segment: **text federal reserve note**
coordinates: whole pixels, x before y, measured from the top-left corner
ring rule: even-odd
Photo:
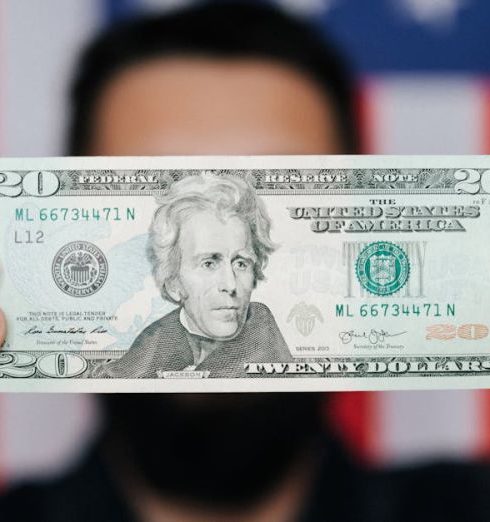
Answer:
[[[490,387],[490,158],[483,157],[330,157],[130,158],[0,159],[0,306],[7,317],[8,335],[0,355],[0,391],[154,392],[388,389],[467,387]]]

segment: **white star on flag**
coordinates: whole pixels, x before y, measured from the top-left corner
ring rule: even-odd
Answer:
[[[144,0],[143,4],[144,8],[151,10],[157,10],[162,12],[180,9],[197,3],[195,0]]]
[[[460,11],[468,6],[468,0],[392,0],[395,6],[399,7],[413,19],[417,23],[423,25],[427,25],[439,28],[450,28],[455,24]]]
[[[308,16],[323,14],[331,10],[334,5],[339,1],[337,0],[276,0],[276,2],[283,8],[297,15]]]

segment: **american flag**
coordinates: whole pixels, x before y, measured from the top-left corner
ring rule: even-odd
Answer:
[[[345,50],[359,76],[359,100],[364,152],[384,154],[485,154],[490,148],[490,46],[488,42],[490,2],[483,0],[276,0],[277,4],[299,16],[310,18]],[[133,16],[144,10],[173,9],[193,2],[186,0],[51,0],[43,2],[28,0],[3,0],[0,6],[0,153],[5,156],[42,156],[63,154],[63,134],[66,123],[66,88],[79,49],[96,30],[121,18]],[[334,395],[328,409],[337,429],[358,455],[377,466],[403,465],[441,458],[478,458],[490,454],[490,391],[438,391],[433,392],[342,393]],[[23,479],[56,473],[71,463],[97,432],[98,414],[91,397],[74,395],[55,396],[3,395],[0,399],[0,475],[4,484],[11,484]]]

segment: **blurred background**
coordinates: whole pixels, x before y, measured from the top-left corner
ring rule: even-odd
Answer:
[[[486,154],[490,149],[490,48],[487,35],[490,22],[490,2],[483,0],[275,0],[281,7],[320,26],[350,59],[358,78],[358,106],[363,152],[381,154]],[[63,155],[68,86],[79,51],[92,35],[105,26],[149,10],[175,9],[193,2],[185,0],[0,0],[0,154],[4,156],[36,156]],[[490,393],[481,391],[441,391],[433,392],[344,393],[335,395],[326,415],[332,416],[337,430],[359,458],[373,466],[407,466],[436,459],[481,459],[490,456]],[[0,395],[0,482],[4,487],[24,479],[55,474],[72,463],[96,435],[100,419],[92,397],[75,395],[26,395]]]

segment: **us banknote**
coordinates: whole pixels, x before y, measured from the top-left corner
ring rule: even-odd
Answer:
[[[490,387],[490,158],[482,157],[329,157],[61,158],[0,160],[0,305],[7,319],[8,333],[0,354],[0,391],[159,392],[273,391]]]

